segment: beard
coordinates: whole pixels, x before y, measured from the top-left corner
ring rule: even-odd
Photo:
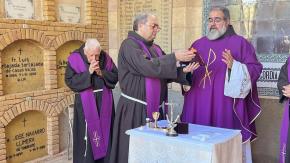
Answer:
[[[218,29],[208,28],[208,31],[206,37],[210,40],[215,40],[219,38],[225,34],[227,29],[224,25],[220,31]]]

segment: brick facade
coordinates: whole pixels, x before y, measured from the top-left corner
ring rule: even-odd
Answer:
[[[70,105],[73,104],[74,96],[72,92],[67,88],[57,88],[56,50],[62,45],[70,41],[75,40],[84,41],[88,38],[98,38],[104,50],[108,50],[108,5],[106,0],[85,0],[85,24],[74,24],[58,22],[56,20],[56,1],[52,0],[41,0],[42,10],[42,20],[25,20],[0,18],[0,56],[2,51],[9,45],[18,40],[31,40],[38,43],[44,51],[44,62],[45,90],[29,92],[10,94],[7,95],[3,94],[3,90],[2,73],[0,68],[0,163],[6,162],[5,127],[17,116],[24,112],[33,110],[40,111],[47,116],[47,148],[49,156],[59,153],[59,114]],[[1,58],[0,58],[0,65],[2,65]]]

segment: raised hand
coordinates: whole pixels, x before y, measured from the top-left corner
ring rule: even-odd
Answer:
[[[222,61],[227,65],[228,69],[231,69],[233,64],[233,58],[230,50],[226,49],[225,50],[222,55],[223,57]]]
[[[175,56],[177,61],[188,62],[192,60],[195,56],[197,54],[193,53],[196,51],[190,50],[186,50],[182,51],[179,51],[175,52]]]

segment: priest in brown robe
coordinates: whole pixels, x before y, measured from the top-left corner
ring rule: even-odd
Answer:
[[[121,92],[121,96],[118,103],[116,111],[116,115],[114,123],[113,133],[112,148],[110,156],[110,163],[124,163],[128,162],[129,136],[124,133],[128,130],[145,124],[145,118],[152,118],[152,112],[161,111],[160,105],[166,100],[167,94],[167,83],[173,81],[189,85],[190,81],[191,73],[198,65],[194,64],[189,64],[186,68],[177,67],[177,61],[191,61],[195,54],[191,51],[187,50],[166,55],[159,46],[154,43],[155,38],[160,29],[156,16],[149,14],[141,14],[136,16],[133,25],[133,31],[128,32],[128,38],[123,41],[120,48],[118,56],[118,76]]]
[[[75,93],[74,111],[73,130],[73,163],[104,163],[108,161],[109,152],[111,141],[111,132],[113,125],[113,120],[115,111],[113,101],[112,90],[115,86],[118,80],[118,71],[110,56],[105,51],[101,50],[100,43],[95,39],[87,39],[86,43],[78,49],[71,53],[68,59],[68,66],[66,67],[65,78],[66,85]]]

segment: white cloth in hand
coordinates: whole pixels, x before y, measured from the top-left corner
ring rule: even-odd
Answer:
[[[246,65],[234,60],[230,75],[229,77],[228,68],[226,72],[226,73],[224,89],[224,95],[229,97],[236,98],[245,98],[248,94],[250,91],[252,86],[251,83],[251,79]]]

